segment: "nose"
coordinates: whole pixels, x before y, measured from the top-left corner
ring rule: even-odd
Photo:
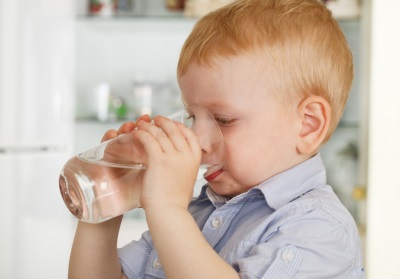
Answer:
[[[212,152],[212,148],[214,141],[218,141],[217,132],[219,132],[214,130],[216,129],[214,126],[210,125],[209,120],[202,119],[197,116],[196,115],[196,119],[194,123],[193,122],[192,130],[197,137],[203,154],[207,154]]]
[[[211,164],[209,165],[221,164],[225,159],[225,146],[223,136],[219,126],[212,115],[204,108],[201,107],[194,110],[193,111],[195,115],[195,120],[192,126],[192,130],[198,138],[200,146],[202,150],[202,164]]]
[[[212,152],[212,148],[215,143],[223,141],[222,134],[219,126],[212,115],[211,115],[209,111],[202,107],[198,106],[191,108],[194,114],[194,121],[192,124],[192,130],[197,137],[198,137],[199,143],[204,153],[208,153]]]

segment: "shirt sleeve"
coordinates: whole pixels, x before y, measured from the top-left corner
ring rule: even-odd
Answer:
[[[118,254],[121,265],[122,270],[125,275],[130,279],[136,279],[165,278],[165,275],[157,253],[153,246],[152,240],[148,231],[143,234],[141,239],[137,241],[133,241],[118,250]]]

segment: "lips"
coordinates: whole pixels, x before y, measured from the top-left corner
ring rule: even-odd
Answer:
[[[209,182],[210,182],[220,175],[222,172],[222,170],[218,170],[218,171],[212,173],[206,176],[205,175],[205,179]]]

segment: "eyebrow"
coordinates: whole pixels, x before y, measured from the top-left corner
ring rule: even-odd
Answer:
[[[206,103],[205,106],[201,105],[204,107],[206,106],[210,108],[221,108],[230,107],[228,106],[226,101],[214,101],[212,102]],[[183,102],[184,107],[189,107],[191,106],[187,104],[183,98],[181,98],[182,104]]]

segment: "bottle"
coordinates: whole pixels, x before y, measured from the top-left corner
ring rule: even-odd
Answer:
[[[139,75],[133,85],[133,93],[134,111],[135,115],[139,116],[145,114],[147,114],[151,116],[153,112],[153,90],[152,86],[149,82],[145,82],[143,77]]]
[[[95,92],[96,106],[96,111],[97,119],[102,122],[108,121],[109,117],[110,109],[110,105],[111,89],[109,84],[104,82],[99,84],[96,88]]]

